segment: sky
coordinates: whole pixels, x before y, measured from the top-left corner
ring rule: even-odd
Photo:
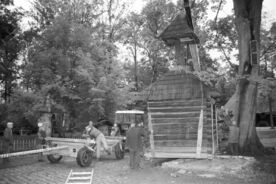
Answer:
[[[264,0],[263,3],[263,12],[267,12],[268,21],[267,21],[265,26],[267,27],[271,27],[270,26],[273,21],[276,21],[276,0]],[[123,0],[130,3],[131,4],[129,8],[130,11],[140,12],[141,10],[148,0]],[[222,17],[227,15],[232,14],[233,4],[233,0],[223,0],[226,1],[226,5],[224,7],[219,13],[219,17]],[[35,1],[33,0],[14,0],[14,4],[19,7],[21,7],[27,10],[29,10],[31,7],[31,2]],[[209,17],[211,19],[215,17],[215,12],[211,12],[210,10]],[[171,0],[175,3],[176,3],[177,0]]]
[[[276,0],[264,0],[263,3],[263,7],[262,12],[266,14],[266,18],[267,17],[265,21],[262,21],[263,26],[268,29],[271,27],[271,23],[276,21]],[[145,3],[151,0],[121,0],[129,3],[129,11],[131,11],[140,12],[145,5]],[[224,7],[219,13],[218,18],[227,16],[228,15],[233,14],[233,0],[224,0],[226,3]],[[35,0],[14,0],[14,4],[18,7],[22,7],[23,9],[30,10],[31,8],[31,3]],[[215,50],[209,52],[213,59],[218,59],[222,57],[221,53]],[[122,50],[119,55],[120,55],[119,58],[125,58],[121,60],[124,60],[129,57],[129,53],[125,50],[125,51]],[[211,9],[208,13],[208,18],[210,19],[214,19],[216,15],[216,12],[212,12]],[[22,24],[24,25],[27,23],[28,19],[24,19]],[[234,57],[231,57],[233,62],[236,62]],[[176,4],[177,0],[171,0]],[[232,53],[236,55],[237,52]]]

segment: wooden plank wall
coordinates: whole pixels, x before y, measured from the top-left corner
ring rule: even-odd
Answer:
[[[186,153],[196,153],[197,146],[198,130],[198,126],[200,115],[200,111],[202,110],[205,112],[203,118],[206,123],[210,117],[210,113],[208,113],[206,105],[202,106],[202,102],[201,99],[194,99],[196,100],[170,101],[148,101],[148,109],[150,124],[153,132],[152,136],[153,140],[151,142],[153,148],[155,152],[166,152],[177,153],[181,152]],[[201,152],[205,154],[208,150],[211,132],[211,123],[207,124],[205,123],[203,126],[202,143],[202,147]]]

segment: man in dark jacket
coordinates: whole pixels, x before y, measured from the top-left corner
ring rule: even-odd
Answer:
[[[138,126],[137,124],[132,123],[130,129],[127,131],[126,136],[126,143],[130,153],[130,168],[133,169],[138,169],[140,166],[140,162],[143,152],[143,148],[142,137],[146,135],[145,134],[143,128]]]

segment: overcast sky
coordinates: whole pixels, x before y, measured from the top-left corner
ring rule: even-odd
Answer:
[[[267,20],[262,22],[265,27],[267,29],[271,27],[271,23],[276,21],[276,0],[264,0],[263,3],[263,13],[266,12],[267,14]],[[130,4],[129,9],[130,7],[129,11],[131,11],[140,12],[141,10],[144,6],[149,0],[121,0]],[[228,15],[233,13],[233,0],[223,0],[227,2],[223,9],[219,12],[219,16],[217,17],[224,17]],[[15,7],[16,6],[21,7],[27,10],[31,10],[31,3],[29,3],[35,1],[33,0],[14,0]],[[221,60],[218,58],[223,57],[221,53],[215,50],[211,51],[210,52],[210,56],[211,55],[213,59],[216,59]],[[129,53],[124,49],[125,51],[120,52],[120,57],[119,55],[120,60],[124,60],[129,57]],[[214,19],[217,12],[212,12],[211,10],[208,14],[208,18],[210,19]],[[23,24],[25,29],[29,26],[25,26],[27,22],[27,19],[24,20],[22,24]],[[233,58],[235,57],[231,57],[233,62],[238,62]],[[178,0],[172,0],[174,3]]]
[[[263,5],[263,12],[267,12],[268,13],[267,15],[268,19],[265,26],[268,28],[271,24],[271,22],[276,21],[276,0],[264,0]],[[138,12],[141,11],[141,10],[148,0],[125,0],[126,2],[130,2],[131,6],[130,7],[130,11],[134,11]],[[223,10],[220,11],[219,16],[219,17],[228,15],[232,13],[233,5],[233,0],[223,0],[227,2]],[[17,6],[22,7],[27,10],[29,10],[31,7],[30,2],[34,1],[32,0],[14,0],[14,4]],[[210,16],[209,17],[210,19],[214,18],[215,14],[216,13],[210,12],[209,14]],[[175,2],[178,0],[173,0],[171,1]]]

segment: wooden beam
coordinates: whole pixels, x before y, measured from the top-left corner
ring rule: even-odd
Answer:
[[[202,140],[203,134],[202,136],[203,130],[203,110],[201,110],[199,121],[198,127],[198,131],[197,144],[196,154],[200,155],[201,154],[202,144]]]
[[[186,107],[188,106],[181,106],[183,107],[179,107],[163,108],[165,107],[161,108],[149,108],[148,111],[152,113],[171,113],[169,114],[174,113],[181,113],[186,112],[184,113],[195,112],[202,110],[200,109],[205,109],[205,107],[203,106],[194,106],[188,107],[190,106]]]
[[[153,158],[187,158],[202,159],[211,159],[213,158],[211,154],[204,153],[200,155],[198,155],[194,153],[172,153],[160,152],[156,152],[154,157]],[[152,156],[150,155],[152,154],[146,153],[145,156],[149,158],[152,158]]]
[[[202,103],[201,104],[201,99],[198,99],[194,100],[184,100],[186,101],[181,100],[161,101],[152,101],[148,102],[148,106],[149,108],[153,107],[157,107],[172,106],[188,106],[199,105],[199,107]]]
[[[214,129],[214,123],[213,119],[214,121],[213,114],[213,105],[211,102],[211,121],[212,127],[211,125],[212,131],[211,130],[212,136],[212,152],[213,156],[215,152],[214,137],[214,131],[213,133]]]
[[[190,50],[191,56],[192,54],[193,66],[195,71],[201,71],[200,61],[199,54],[197,46],[197,44],[189,44]]]
[[[155,153],[158,152],[175,153],[192,153],[196,154],[196,151],[197,147],[195,146],[187,146],[183,147],[175,146],[174,147],[172,146],[168,147],[170,146],[155,146]],[[206,147],[202,147],[202,153],[207,153],[207,149],[209,148]]]
[[[193,111],[189,112],[151,112],[152,115],[180,115],[185,114],[183,115],[188,114],[195,113],[199,113],[199,111]]]
[[[176,133],[174,134],[155,134],[154,136],[154,140],[171,140],[176,139],[189,140],[189,139],[193,140],[197,140],[197,133],[195,134],[190,134],[188,137],[186,133],[180,134],[176,134]],[[203,136],[204,139],[208,139],[209,135],[209,134],[204,133]]]
[[[185,108],[183,109],[187,108],[189,109],[190,108],[197,108],[201,109],[202,108],[206,108],[206,106],[200,106],[202,105],[194,106],[189,106],[183,105],[181,106],[167,106],[153,107],[149,107],[150,110],[154,110],[157,109],[158,110],[163,109],[167,109],[165,110],[170,109],[182,109]]]
[[[216,120],[215,119],[216,123],[216,150],[220,149],[219,148],[219,144],[218,133],[218,115],[216,106],[215,106]]]
[[[187,118],[170,118],[166,119],[168,118],[160,119],[152,119],[152,124],[156,125],[167,124],[172,124],[187,123],[185,122],[189,123],[193,123],[191,124],[195,123],[198,124],[199,118],[200,117],[189,117]]]
[[[155,144],[156,148],[157,146],[164,147],[162,146],[167,147],[194,147],[194,149],[197,145],[197,141],[195,138],[194,140],[190,139],[184,140],[179,139],[176,139],[172,140],[155,140],[154,144]],[[203,146],[207,147],[208,146],[208,142],[207,140],[203,140]]]
[[[154,145],[153,130],[151,116],[151,115],[152,114],[148,113],[148,125],[150,133],[150,145],[151,149],[152,157],[155,157],[155,149]]]
[[[182,113],[151,113],[153,119],[159,119],[159,118],[163,119],[174,118],[172,119],[178,118],[182,118],[197,117],[200,115],[200,111],[196,112]]]

